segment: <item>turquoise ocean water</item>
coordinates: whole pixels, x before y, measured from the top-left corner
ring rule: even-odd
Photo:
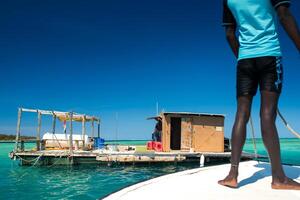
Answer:
[[[63,166],[23,167],[19,166],[17,161],[13,161],[8,158],[8,154],[13,148],[13,143],[0,143],[0,199],[80,199],[96,199],[101,198],[110,193],[135,183],[155,177],[163,175],[197,167],[197,165],[179,166],[181,165],[147,166],[116,166],[112,167],[98,166]],[[282,156],[283,162],[289,164],[300,165],[300,139],[281,139]],[[249,152],[253,152],[252,140],[247,140],[244,150]],[[258,139],[257,144],[259,153],[267,155],[263,147],[262,141]],[[120,143],[131,145],[138,144],[145,144],[145,141],[124,141]]]

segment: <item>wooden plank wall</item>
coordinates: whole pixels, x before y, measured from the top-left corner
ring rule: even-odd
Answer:
[[[192,138],[193,143],[193,147],[195,151],[220,152],[224,152],[224,118],[220,117],[216,117],[212,118],[213,117],[200,116],[202,117],[195,117],[193,120],[193,140]]]
[[[192,139],[193,133],[192,118],[190,117],[185,117],[187,118],[182,118],[181,125],[181,150],[185,151],[189,151],[192,146]]]
[[[194,125],[194,133],[193,138],[194,144],[193,144],[195,152],[196,151],[200,151],[200,152],[204,151],[209,152],[224,152],[224,136],[223,131],[216,131],[216,128],[211,126]]]
[[[165,152],[169,152],[170,150],[170,131],[171,131],[170,129],[171,121],[169,116],[167,116],[163,115],[162,118],[162,137],[163,151]]]

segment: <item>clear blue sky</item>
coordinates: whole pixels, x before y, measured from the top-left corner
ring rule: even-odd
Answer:
[[[0,8],[0,92],[0,133],[15,133],[17,107],[23,107],[72,111],[96,115],[102,117],[102,134],[107,139],[116,139],[116,126],[115,113],[118,112],[118,139],[149,139],[154,123],[144,119],[155,114],[157,100],[161,109],[168,111],[184,111],[218,113],[226,114],[225,135],[230,137],[235,111],[235,60],[225,40],[224,31],[221,26],[222,0],[212,0],[205,3],[198,0],[86,0],[26,0],[17,0],[13,1],[2,1]],[[296,129],[300,130],[300,86],[299,82],[300,56],[293,44],[281,28],[280,36],[284,58],[285,79],[283,92],[280,104],[281,110]],[[23,123],[23,135],[35,135],[36,115],[26,114]],[[256,134],[260,136],[258,120],[259,96],[256,96],[253,111],[256,127]],[[296,18],[300,23],[300,1],[293,1],[292,10]],[[280,137],[291,136],[279,122]],[[50,118],[44,120],[44,128],[49,128]]]

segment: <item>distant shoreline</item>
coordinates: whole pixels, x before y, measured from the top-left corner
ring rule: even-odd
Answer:
[[[7,140],[0,140],[0,143],[15,143],[15,141]]]
[[[0,140],[0,143],[15,143],[15,140]],[[26,140],[25,143],[34,143],[35,141],[34,140],[30,141],[32,140]]]
[[[0,134],[0,142],[9,142],[7,143],[11,142],[14,142],[16,137],[15,135]],[[22,136],[21,135],[20,140],[24,140],[28,141],[36,139],[34,138],[36,137],[28,136]]]

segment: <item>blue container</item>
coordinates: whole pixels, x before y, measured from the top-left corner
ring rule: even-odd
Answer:
[[[105,140],[103,138],[97,137],[95,138],[94,139],[94,149],[103,149],[105,145]]]

